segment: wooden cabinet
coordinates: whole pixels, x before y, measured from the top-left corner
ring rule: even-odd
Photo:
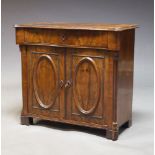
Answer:
[[[16,43],[19,44],[22,58],[22,74],[23,108],[21,116],[21,123],[27,125],[33,122],[33,118],[37,118],[77,125],[103,129],[106,130],[106,137],[113,140],[117,140],[119,129],[122,125],[126,124],[127,127],[131,125],[132,109],[133,74],[134,46],[134,36],[136,25],[118,24],[65,24],[59,24],[39,23],[37,24],[32,24],[16,25]]]

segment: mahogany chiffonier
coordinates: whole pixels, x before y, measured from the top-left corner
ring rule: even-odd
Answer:
[[[23,107],[21,115],[21,124],[28,125],[32,123],[34,118],[59,122],[102,129],[106,132],[106,136],[108,139],[117,140],[120,127],[126,123],[126,127],[131,126],[132,116],[132,104],[133,82],[134,47],[135,29],[138,26],[134,24],[101,24],[67,23],[36,23],[30,24],[15,25],[16,33],[16,42],[20,47],[22,62],[22,81],[23,103]]]

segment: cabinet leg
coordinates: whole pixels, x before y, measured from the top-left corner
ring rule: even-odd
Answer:
[[[114,141],[118,139],[119,130],[118,123],[117,122],[113,122],[112,124],[112,128],[106,130],[106,138],[109,139],[113,140]]]
[[[106,133],[106,138],[108,139],[112,139],[110,140],[116,141],[118,138],[118,131],[115,131],[109,130],[107,128]]]
[[[126,129],[127,128],[131,127],[132,123],[132,120],[129,120],[125,125]]]
[[[24,125],[32,125],[33,123],[33,118],[31,117],[21,116],[21,124]]]

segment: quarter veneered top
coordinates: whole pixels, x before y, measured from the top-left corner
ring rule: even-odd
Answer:
[[[112,24],[96,23],[31,23],[29,24],[20,24],[15,25],[15,27],[32,28],[40,28],[57,29],[65,29],[82,30],[99,30],[116,31],[121,31],[129,29],[134,29],[138,27],[138,25],[134,24]]]

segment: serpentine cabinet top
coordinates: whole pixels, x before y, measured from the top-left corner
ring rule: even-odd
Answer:
[[[21,27],[22,28],[38,28],[55,29],[63,29],[80,30],[95,30],[112,31],[121,31],[129,29],[134,29],[138,27],[138,25],[134,24],[112,24],[96,23],[32,23],[28,24],[20,24],[15,25],[15,28]]]

